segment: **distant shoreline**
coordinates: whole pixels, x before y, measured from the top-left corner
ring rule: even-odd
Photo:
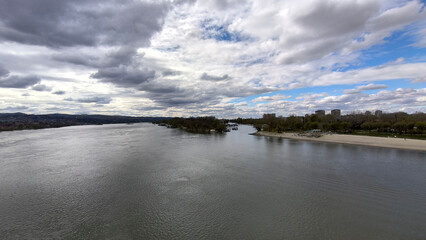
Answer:
[[[117,124],[127,124],[143,122],[156,122],[171,119],[166,117],[139,117],[115,115],[90,115],[80,114],[76,115],[68,114],[43,114],[39,115],[35,114],[15,113],[0,113],[0,132],[5,131],[26,130],[30,130],[65,127],[71,126],[90,125]]]
[[[411,139],[395,138],[377,137],[369,136],[351,135],[337,134],[327,134],[320,137],[315,137],[301,136],[296,133],[280,133],[260,131],[251,135],[274,137],[276,137],[307,141],[337,143],[357,145],[379,147],[399,149],[408,150],[413,150],[426,152],[426,141],[424,140]]]

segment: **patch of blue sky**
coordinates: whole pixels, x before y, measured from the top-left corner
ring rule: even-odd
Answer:
[[[376,82],[373,83],[376,84],[384,84],[388,86],[387,90],[395,90],[399,88],[413,88],[415,89],[426,88],[426,82],[412,83],[411,84],[411,80],[407,79],[402,79],[398,80],[391,80]]]
[[[426,6],[426,0],[420,0],[421,3],[423,3],[423,6],[421,10],[422,12]]]
[[[287,101],[299,101],[301,100],[296,98],[307,95],[326,93],[331,96],[338,96],[343,95],[345,90],[351,89],[355,89],[360,86],[364,86],[370,83],[364,83],[362,84],[341,85],[325,86],[309,87],[296,89],[277,91],[265,94],[254,95],[246,97],[240,98],[235,99],[229,102],[234,103],[247,102],[251,107],[259,103],[252,103],[251,101],[259,97],[268,96],[273,96],[278,94],[282,95],[291,96],[285,99]],[[412,88],[417,89],[426,88],[426,82],[416,83],[411,83],[411,81],[406,79],[400,79],[399,80],[395,80],[377,81],[372,83],[375,85],[385,85],[388,87],[383,89],[367,90],[363,90],[362,93],[374,94],[384,90],[393,91],[399,88]]]
[[[368,49],[361,51],[361,54],[357,61],[351,63],[346,67],[336,69],[334,70],[343,72],[351,70],[381,65],[391,62],[395,61],[400,58],[404,58],[404,62],[414,62],[418,59],[422,59],[426,54],[426,48],[421,48],[413,46],[415,42],[415,37],[404,30],[394,32],[391,36],[384,39],[384,43],[372,46]]]
[[[202,38],[205,39],[214,39],[217,41],[238,42],[240,42],[247,39],[247,37],[246,37],[241,34],[237,32],[230,32],[227,27],[226,25],[218,25],[214,24],[211,20],[206,20],[201,23],[201,27],[203,31],[202,34]]]

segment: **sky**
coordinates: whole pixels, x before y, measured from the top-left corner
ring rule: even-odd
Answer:
[[[0,0],[0,112],[22,112],[32,114],[54,113],[184,117],[195,116],[215,116],[220,118],[261,117],[264,112],[285,116],[312,113],[318,109],[341,109],[344,115],[351,112],[381,110],[385,112],[426,112],[426,1],[370,0],[166,0],[80,0],[67,1],[46,0]]]

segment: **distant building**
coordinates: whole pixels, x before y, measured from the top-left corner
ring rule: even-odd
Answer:
[[[382,111],[380,110],[376,110],[375,112],[375,116],[379,118],[382,117]]]
[[[319,116],[317,117],[325,117],[325,110],[318,110],[314,112],[316,113],[315,114]]]
[[[331,110],[331,115],[336,119],[340,119],[341,117],[341,110],[339,109],[335,109]]]

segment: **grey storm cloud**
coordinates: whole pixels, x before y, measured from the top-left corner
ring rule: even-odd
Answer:
[[[52,88],[43,84],[37,84],[39,85],[35,85],[30,89],[37,91],[51,91],[52,89]]]
[[[283,36],[281,43],[282,49],[296,49],[287,53],[283,54],[279,56],[279,61],[284,64],[289,64],[300,63],[323,57],[332,52],[339,50],[347,41],[351,41],[354,35],[360,32],[374,15],[380,10],[379,3],[372,1],[361,2],[355,1],[341,1],[337,3],[329,1],[317,1],[310,11],[302,15],[295,19],[295,24],[304,30],[298,34],[294,34],[290,37]]]
[[[379,4],[376,2],[361,2],[355,1],[351,2],[347,1],[338,2],[324,1],[317,1],[311,11],[304,14],[297,18],[295,22],[301,25],[306,29],[310,30],[315,34],[312,34],[312,38],[317,37],[326,37],[345,34],[362,29],[372,15],[378,12],[380,8]]]
[[[9,71],[6,69],[1,65],[0,66],[0,77],[7,77],[9,75]]]
[[[133,88],[141,92],[147,97],[162,107],[218,103],[223,96],[233,94],[220,92],[215,90],[203,90],[202,86],[190,88],[169,82],[163,81],[157,81],[157,77],[179,76],[181,72],[168,69],[164,70],[157,75],[156,71],[145,66],[140,60],[144,55],[137,52],[137,48],[147,46],[152,35],[162,29],[164,18],[170,8],[170,2],[162,1],[143,1],[129,0],[124,4],[120,1],[83,0],[69,1],[43,0],[18,0],[16,1],[7,1],[0,10],[0,41],[12,41],[32,45],[39,45],[57,49],[56,53],[50,56],[52,60],[96,69],[90,77],[104,83],[110,83],[118,87]],[[88,97],[77,99],[68,98],[64,100],[85,103],[109,104],[112,98],[104,97]],[[204,73],[199,78],[216,84],[225,80],[232,79],[228,74],[217,76]],[[47,87],[40,84],[33,87],[33,90],[46,91]],[[40,82],[39,78],[38,81],[29,82],[23,86],[27,87],[32,86]],[[222,7],[233,5],[233,1],[227,1]],[[51,94],[62,95],[66,93],[62,91],[56,91]],[[237,95],[244,95],[248,94],[240,93]]]
[[[243,0],[217,0],[213,1],[214,5],[216,5],[214,6],[221,10],[224,10],[230,8],[234,8],[238,7],[238,5],[246,4],[247,2]]]
[[[105,54],[99,53],[95,53],[87,54],[81,52],[69,51],[63,51],[62,53],[53,55],[52,59],[57,61],[70,63],[72,64],[90,67],[99,68],[105,68],[131,64],[134,60],[134,56],[144,56],[141,54],[138,55],[135,47],[123,46],[115,50],[110,51]]]
[[[198,92],[191,95],[184,94],[180,94],[172,93],[174,94],[157,95],[159,94],[153,95],[149,95],[151,99],[155,100],[154,101],[162,106],[167,107],[186,106],[184,107],[189,109],[190,105],[195,105],[199,106],[203,105],[205,106],[207,102],[208,104],[206,105],[212,105],[220,103],[220,99],[215,96],[214,96]]]
[[[426,76],[418,76],[420,77],[416,77],[412,79],[411,83],[419,83],[426,82]]]
[[[348,89],[344,90],[344,93],[347,94],[358,94],[362,92],[362,91],[373,90],[386,89],[387,87],[387,85],[381,84],[367,84],[369,85],[365,85],[356,87],[356,89]]]
[[[74,100],[75,101],[82,103],[91,103],[104,104],[108,104],[113,100],[109,97],[105,97],[95,96],[96,97],[92,97],[82,98]]]
[[[85,0],[67,1],[45,0],[17,0],[15,1],[3,1],[0,10],[0,41],[11,41],[25,44],[45,46],[51,48],[59,49],[61,51],[51,56],[52,60],[99,69],[90,76],[102,82],[112,83],[121,87],[136,87],[140,84],[155,77],[155,71],[142,67],[136,56],[143,58],[143,54],[138,54],[136,48],[148,46],[151,38],[154,33],[162,29],[165,17],[171,6],[169,1],[147,1],[129,0],[125,2],[114,0],[107,1],[101,0]],[[99,47],[106,47],[113,50],[106,52],[99,52]],[[83,51],[83,47],[93,48],[94,52],[90,53]],[[4,87],[12,84],[8,81],[0,85]],[[20,84],[26,87],[34,84]]]
[[[67,92],[60,90],[52,92],[52,94],[59,95],[63,95]]]
[[[344,92],[346,94],[358,94],[362,92],[361,90],[357,89],[345,89]]]
[[[39,77],[35,76],[22,76],[12,75],[5,78],[0,78],[0,87],[3,88],[26,88],[36,84],[40,82],[41,80]]]
[[[91,75],[92,78],[99,79],[103,82],[109,82],[121,87],[136,87],[143,83],[155,78],[155,71],[144,68],[140,69],[132,66],[130,67],[121,66],[117,67],[100,69],[95,73]]]
[[[214,81],[221,81],[230,79],[230,76],[227,74],[220,76],[218,76],[210,75],[204,72],[200,77],[201,80]]]
[[[357,89],[362,90],[362,91],[365,90],[371,90],[386,89],[387,87],[387,85],[381,84],[370,84],[366,85],[357,87]]]
[[[7,106],[9,107],[1,108],[0,107],[0,111],[6,111],[13,112],[25,110],[29,109],[29,107],[25,106]]]
[[[180,107],[184,106],[186,110],[195,106],[200,108],[209,107],[215,104],[219,104],[224,97],[243,97],[251,95],[269,92],[272,89],[260,87],[258,88],[253,88],[246,86],[235,86],[231,87],[224,82],[210,82],[207,84],[215,84],[215,88],[204,86],[208,83],[198,83],[190,87],[179,85],[179,81],[173,83],[155,80],[141,84],[139,90],[144,91],[143,96],[150,99],[160,106],[165,108],[172,107]]]
[[[13,1],[2,1],[0,12],[0,22],[2,26],[0,30],[0,38],[4,41],[12,41],[27,44],[56,47],[79,46],[118,45],[133,43],[146,44],[154,32],[160,30],[162,26],[162,20],[169,8],[169,4],[165,1],[151,2],[145,2],[133,0],[126,1],[123,5],[122,1],[84,0],[67,1],[47,0],[15,0]]]
[[[209,103],[210,105],[214,101],[220,100],[220,95],[215,92],[209,92],[203,89],[196,85],[191,87],[187,87],[181,86],[177,83],[173,83],[162,81],[155,80],[153,81],[145,82],[139,86],[138,90],[143,91],[142,96],[147,97],[152,100],[157,104],[162,107],[166,108],[170,107],[183,106],[188,107],[189,105]]]
[[[6,69],[0,64],[0,88],[26,88],[36,84],[40,82],[42,80],[37,76],[24,76],[10,75],[10,72]]]
[[[162,76],[176,76],[182,74],[178,71],[168,70],[166,70],[162,72]]]
[[[167,94],[174,93],[179,94],[184,92],[184,89],[174,84],[168,83],[169,84],[164,83],[151,81],[152,82],[146,82],[140,85],[138,89],[139,90],[152,93],[153,94]]]
[[[132,109],[138,110],[141,111],[147,111],[160,110],[164,110],[164,107],[152,106],[144,106],[140,107],[133,107]]]
[[[117,50],[111,51],[103,56],[89,55],[89,56],[79,53],[65,53],[52,57],[56,60],[84,66],[98,68],[97,72],[93,73],[90,77],[94,79],[98,79],[99,81],[113,84],[120,87],[130,87],[137,88],[139,84],[155,78],[156,72],[145,67],[143,67],[136,57],[143,57],[143,54],[138,54],[135,48],[126,46],[127,47],[121,47]]]

